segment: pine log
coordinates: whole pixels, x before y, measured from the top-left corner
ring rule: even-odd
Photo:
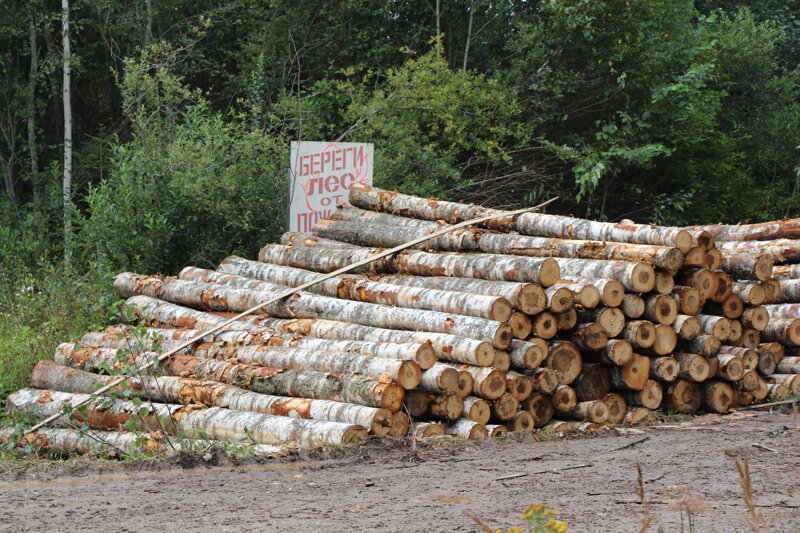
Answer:
[[[683,353],[674,355],[679,367],[678,379],[699,383],[707,380],[710,376],[710,367],[707,359],[703,356],[699,354]]]
[[[526,370],[526,375],[528,375],[532,382],[532,392],[550,394],[559,386],[559,375],[557,371],[551,368],[545,367],[530,370]]]
[[[7,405],[11,411],[38,417],[61,413],[67,405],[77,406],[81,400],[89,407],[73,411],[72,415],[76,420],[98,429],[118,429],[129,420],[136,420],[152,430],[162,428],[175,434],[183,434],[191,438],[200,436],[231,441],[253,441],[257,443],[266,444],[289,441],[305,445],[344,444],[359,441],[367,437],[367,432],[362,426],[335,422],[303,419],[232,410],[218,407],[190,410],[182,406],[150,402],[138,406],[132,402],[124,400],[103,399],[93,400],[90,395],[28,389],[24,389],[8,396]],[[163,419],[163,423],[156,422],[156,417]]]
[[[508,425],[509,432],[532,432],[535,428],[535,421],[533,416],[525,410],[521,410],[516,413]]]
[[[491,413],[493,419],[505,422],[511,420],[518,411],[521,402],[510,393],[504,393],[503,395],[491,402]]]
[[[558,331],[568,331],[574,328],[578,321],[578,312],[574,309],[564,313],[554,315],[556,322]]]
[[[551,286],[545,290],[547,301],[548,310],[552,313],[562,313],[567,312],[573,309],[575,302],[573,291],[565,287]]]
[[[724,413],[728,412],[733,404],[734,391],[727,383],[715,381],[710,381],[702,384],[702,389],[703,405],[713,411],[720,413]]]
[[[571,419],[592,422],[598,424],[603,424],[608,420],[610,413],[608,406],[601,400],[595,400],[593,401],[579,402],[575,407],[568,415]]]
[[[522,408],[526,410],[532,415],[534,422],[534,427],[539,428],[543,427],[553,418],[554,412],[553,402],[550,396],[545,394],[535,393],[522,404]],[[797,381],[800,385],[800,380]]]
[[[643,298],[634,294],[625,294],[621,305],[621,309],[625,317],[632,319],[639,319],[644,315],[645,309],[645,303]]]
[[[599,278],[612,279],[618,281],[628,290],[635,292],[649,292],[655,287],[655,272],[651,266],[645,263],[637,263],[625,261],[608,261],[584,259],[572,259],[556,258],[555,260],[559,266],[562,276],[566,277],[589,278]]]
[[[564,216],[535,213],[525,213],[512,218],[508,217],[490,221],[486,226],[495,229],[518,231],[523,234],[605,241],[674,246],[686,252],[695,242],[709,248],[713,245],[713,236],[704,230],[691,230],[635,224],[625,224],[606,222],[596,222]],[[425,199],[377,189],[357,183],[350,188],[349,200],[355,207],[434,221],[441,220],[452,223],[501,212],[477,206]]]
[[[701,333],[701,324],[699,320],[696,316],[692,316],[679,314],[673,324],[673,329],[680,339],[692,341]]]
[[[551,398],[555,411],[562,414],[568,413],[572,411],[578,403],[577,396],[574,390],[567,385],[559,385],[554,392]]]
[[[622,389],[641,390],[649,376],[650,361],[648,357],[634,353],[633,357],[630,362],[623,366],[619,367],[611,367],[611,376],[613,386]]]
[[[445,426],[445,430],[448,435],[452,435],[468,439],[469,440],[484,440],[488,438],[488,431],[486,425],[477,423],[463,418],[460,418],[454,422]]]
[[[732,242],[722,242],[717,245],[723,254],[728,253],[732,255],[739,254],[767,255],[772,257],[773,261],[777,263],[795,263],[800,262],[800,240],[788,239],[776,239],[764,241]]]
[[[545,292],[539,284],[502,281],[497,281],[469,278],[459,278],[440,276],[423,277],[419,276],[404,276],[390,275],[382,277],[381,281],[403,286],[452,291],[473,294],[481,294],[505,298],[511,303],[513,307],[527,314],[533,315],[545,310],[547,303]]]
[[[711,335],[701,334],[694,339],[683,343],[684,347],[687,352],[700,354],[708,358],[715,357],[719,351],[721,346],[721,341],[717,338]]]
[[[159,402],[182,404],[198,404],[241,411],[250,411],[265,414],[360,425],[374,434],[383,435],[387,433],[391,424],[391,412],[385,409],[318,399],[294,398],[256,393],[234,386],[218,382],[171,376],[135,376],[128,379],[129,387],[122,392]],[[60,365],[51,361],[40,361],[32,370],[31,385],[40,389],[48,389],[74,393],[93,393],[99,386],[107,384],[114,377],[89,372]]]
[[[800,264],[788,265],[775,265],[772,270],[772,277],[776,278],[785,279],[796,279],[800,278]]]
[[[711,315],[704,315],[702,314],[697,316],[701,324],[702,330],[705,334],[712,335],[722,341],[726,341],[731,332],[731,323],[729,319],[722,317]]]
[[[624,391],[624,397],[629,405],[645,407],[649,409],[656,409],[660,407],[663,397],[663,392],[661,384],[657,381],[648,378],[643,385],[641,390],[628,390]]]
[[[444,276],[530,283],[537,283],[547,287],[553,284],[561,277],[558,264],[553,258],[536,258],[506,255],[484,254],[433,253],[411,250],[406,250],[384,259],[372,262],[368,267],[364,267],[364,272],[381,273],[392,273],[425,276]],[[369,258],[380,250],[361,248],[352,250],[338,249],[324,249],[324,254],[320,249],[308,248],[293,248],[280,245],[266,245],[259,253],[259,261],[295,267],[318,272],[331,272],[355,262]]]
[[[734,282],[732,286],[732,293],[740,297],[745,302],[750,305],[761,305],[766,303],[766,291],[763,285],[757,283],[739,282]]]
[[[506,348],[511,341],[511,329],[507,324],[493,320],[424,310],[415,310],[361,302],[343,300],[301,292],[287,300],[268,305],[262,310],[272,316],[284,317],[336,319],[364,325],[381,326],[396,329],[421,330],[460,335],[481,340],[490,338],[497,348]],[[242,312],[282,292],[280,286],[264,283],[275,289],[257,291],[223,287],[209,283],[143,276],[124,272],[116,277],[114,284],[119,295],[126,298],[138,294],[164,299],[183,305],[217,311]]]
[[[419,439],[426,439],[445,435],[444,427],[440,423],[434,422],[416,422],[411,425],[410,434]]]
[[[461,416],[464,410],[464,403],[458,395],[451,393],[444,393],[446,394],[434,395],[429,405],[429,410],[431,415],[448,420],[456,420]]]
[[[622,423],[627,412],[627,403],[623,395],[616,393],[610,393],[603,396],[602,401],[608,408],[609,412],[607,423],[616,425]]]
[[[669,294],[673,292],[675,285],[675,280],[672,271],[668,272],[660,271],[656,271],[656,281],[654,289],[657,293],[662,294]]]
[[[469,396],[463,400],[463,414],[465,418],[481,424],[487,424],[491,415],[491,405],[487,400],[473,396]]]
[[[601,399],[611,391],[611,374],[609,366],[601,364],[588,364],[583,366],[583,370],[576,380],[572,384],[577,396],[580,401],[588,401]]]
[[[675,320],[678,314],[678,308],[676,303],[672,297],[667,295],[650,295],[645,298],[645,308],[644,317],[652,322],[660,324],[672,324]]]
[[[655,342],[651,348],[651,351],[658,355],[666,355],[672,353],[676,348],[678,339],[676,333],[671,325],[661,324],[654,325],[655,331]]]
[[[721,269],[730,274],[733,278],[741,280],[765,280],[772,276],[773,264],[774,260],[772,255],[766,254],[755,254],[743,252],[732,252],[719,250],[722,256]]]
[[[680,365],[676,359],[670,356],[671,357],[650,357],[650,378],[658,381],[669,382],[675,381],[680,373]]]
[[[741,379],[745,371],[743,363],[740,357],[730,354],[721,353],[716,357],[719,364],[716,373],[716,377],[728,381],[734,382]]]
[[[539,367],[547,357],[549,348],[547,342],[542,339],[532,338],[527,341],[523,341],[518,339],[513,340],[508,350],[509,356],[512,366],[519,369],[533,369]]]
[[[777,341],[789,345],[800,346],[800,319],[784,318],[786,319],[771,319],[766,327],[762,332],[762,339],[769,341]]]
[[[512,311],[511,303],[502,297],[443,290],[401,286],[389,283],[371,281],[360,276],[341,275],[309,287],[307,291],[326,296],[412,309],[423,309],[486,318],[503,322],[508,320]],[[258,281],[290,287],[296,287],[320,277],[318,273],[286,266],[267,264],[231,256],[221,263],[217,272],[187,266],[180,274],[181,279],[230,285],[239,288],[258,290],[274,290],[274,285],[261,285]]]
[[[653,423],[657,421],[657,415],[652,411],[643,407],[629,407],[625,415],[623,422],[628,425],[636,425],[648,423]]]
[[[674,382],[667,385],[663,392],[662,405],[680,413],[689,414],[696,412],[700,407],[703,400],[703,396],[700,387],[696,384],[687,380],[679,379]]]
[[[716,292],[718,279],[714,272],[707,269],[699,268],[695,268],[680,272],[677,280],[682,285],[696,288],[700,293],[701,298],[704,300],[708,299]]]
[[[573,343],[583,350],[597,350],[602,348],[608,343],[608,337],[602,325],[597,323],[585,323],[578,326],[572,331],[570,337]]]
[[[622,333],[625,340],[635,348],[642,349],[651,348],[656,340],[656,331],[654,326],[651,322],[644,320],[630,321],[626,323]]]
[[[559,383],[565,385],[572,383],[578,376],[582,369],[582,361],[581,352],[575,344],[568,342],[551,342],[549,353],[545,361],[545,366],[549,367],[557,372]]]
[[[559,329],[558,323],[555,316],[547,312],[542,312],[534,317],[532,323],[532,332],[535,337],[543,339],[551,339],[556,335]]]

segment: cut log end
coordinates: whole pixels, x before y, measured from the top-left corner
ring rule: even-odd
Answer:
[[[507,426],[511,432],[532,432],[535,428],[535,424],[534,417],[527,411],[522,410],[516,413]]]
[[[492,340],[494,347],[501,349],[505,349],[509,347],[510,344],[514,337],[511,325],[504,323],[498,326],[495,334]]]
[[[656,273],[652,266],[645,263],[637,263],[633,268],[631,278],[633,289],[637,292],[649,292],[654,289],[656,281]]]
[[[511,317],[513,310],[512,304],[504,298],[496,298],[489,308],[489,318],[496,321],[505,322]]]
[[[539,269],[538,278],[539,284],[545,287],[548,287],[556,283],[560,277],[560,271],[558,262],[551,258],[547,258],[540,264]]]
[[[399,411],[404,401],[405,391],[403,387],[394,383],[390,383],[386,384],[383,384],[383,388],[380,399],[380,407],[387,409],[393,413]]]
[[[677,335],[671,325],[660,324],[655,326],[655,330],[656,340],[651,349],[658,355],[666,355],[671,353],[675,348],[677,344]]]
[[[422,376],[421,366],[415,361],[406,360],[408,361],[402,361],[399,367],[395,381],[405,389],[408,390],[415,388],[420,383]]]
[[[519,291],[517,298],[517,305],[520,311],[530,315],[534,315],[544,311],[548,303],[544,289],[540,286],[536,284],[525,284]]]
[[[508,323],[511,329],[513,337],[519,339],[526,339],[531,334],[533,326],[530,318],[526,314],[519,312],[513,312],[510,317]]]

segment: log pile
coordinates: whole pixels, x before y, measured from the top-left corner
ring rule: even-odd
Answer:
[[[31,386],[8,397],[7,410],[40,418],[89,400],[63,424],[81,423],[128,447],[122,430],[156,431],[184,437],[253,442],[264,446],[287,441],[302,445],[343,444],[374,435],[412,435],[418,438],[447,434],[475,440],[539,428],[593,430],[611,425],[655,421],[658,409],[684,413],[724,411],[800,391],[800,267],[788,263],[800,260],[800,221],[785,221],[755,225],[676,228],[641,224],[598,222],[536,212],[512,216],[478,206],[420,198],[356,184],[350,189],[350,204],[316,226],[312,234],[284,233],[280,244],[264,245],[256,260],[228,256],[215,271],[188,266],[176,278],[120,273],[113,284],[124,301],[123,323],[59,346],[53,361],[42,361],[33,371]],[[161,353],[284,291],[392,247],[467,220],[486,215],[500,215],[480,227],[462,228],[366,265],[355,273],[335,276],[230,325],[159,364],[155,374],[135,370]],[[63,451],[68,441],[88,445],[66,426],[28,437]],[[126,386],[113,389],[107,397],[86,397],[121,372],[131,377]]]

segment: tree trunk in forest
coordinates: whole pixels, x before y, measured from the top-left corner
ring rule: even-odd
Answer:
[[[38,203],[42,194],[42,186],[39,175],[38,152],[36,134],[36,90],[38,71],[38,53],[36,29],[36,19],[34,7],[32,2],[28,7],[29,41],[30,64],[28,82],[28,88],[26,96],[26,111],[28,146],[34,203]]]
[[[69,19],[69,0],[62,0],[62,39],[63,59],[62,63],[63,77],[62,97],[63,101],[64,134],[63,143],[63,182],[62,191],[64,234],[64,262],[68,267],[71,262],[72,216],[72,120],[71,97],[71,61]]]

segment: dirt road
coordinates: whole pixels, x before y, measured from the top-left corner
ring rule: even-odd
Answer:
[[[8,468],[0,481],[0,529],[12,531],[72,531],[109,529],[120,531],[479,531],[463,511],[474,513],[493,527],[520,525],[519,514],[527,504],[540,500],[553,506],[574,532],[637,532],[641,514],[636,498],[636,463],[640,462],[654,518],[651,530],[680,531],[680,513],[667,509],[669,486],[692,485],[712,506],[698,517],[697,531],[749,531],[734,456],[749,456],[755,496],[773,532],[800,532],[800,495],[790,495],[800,476],[800,452],[792,446],[793,421],[790,414],[744,412],[722,417],[700,417],[684,423],[644,428],[622,436],[611,432],[585,438],[537,442],[530,436],[480,443],[457,441],[421,444],[414,453],[407,441],[377,441],[296,460],[192,468],[140,466],[96,461],[49,470],[38,467],[20,472]]]

